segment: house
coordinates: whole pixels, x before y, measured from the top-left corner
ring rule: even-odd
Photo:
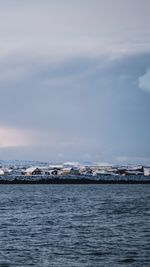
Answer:
[[[127,169],[125,170],[125,174],[128,175],[142,175],[144,172],[143,166],[131,166],[127,167]]]
[[[61,164],[54,164],[52,165],[53,164],[49,165],[49,169],[55,170],[53,169],[57,170],[61,170],[63,167],[63,165]]]
[[[93,176],[97,176],[106,175],[110,175],[112,174],[108,171],[104,170],[97,170],[93,172]]]
[[[127,171],[126,167],[118,167],[116,172],[118,175],[122,175],[125,176],[126,174],[126,169]]]
[[[46,170],[44,174],[46,175],[50,175],[53,176],[54,174],[54,176],[57,175],[58,175],[59,171],[58,169],[54,169],[50,170]]]
[[[80,169],[77,167],[72,167],[70,171],[70,174],[73,175],[80,175]]]
[[[42,173],[40,169],[36,167],[31,167],[29,168],[25,170],[24,170],[23,174],[28,176],[35,175],[41,175],[41,173]]]
[[[63,168],[61,172],[62,175],[66,175],[70,174],[70,172],[72,168],[70,167],[65,167],[67,168]]]
[[[0,169],[0,175],[4,175],[4,173],[5,175],[4,170]]]
[[[5,168],[0,168],[0,175],[2,175],[6,174],[7,175],[11,173],[13,171],[11,169],[4,167]]]
[[[144,167],[144,175],[146,176],[150,176],[150,167]]]
[[[92,170],[86,170],[82,172],[81,175],[88,176],[93,176],[93,174]]]
[[[80,166],[79,169],[81,175],[83,173],[86,172],[86,167],[84,166]]]

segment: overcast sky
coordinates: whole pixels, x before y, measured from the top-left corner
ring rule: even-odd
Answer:
[[[56,162],[60,162],[68,160],[83,161],[112,162],[123,164],[127,162],[150,164],[150,26],[150,0],[144,0],[41,0],[0,0],[0,159],[13,159],[46,160]]]

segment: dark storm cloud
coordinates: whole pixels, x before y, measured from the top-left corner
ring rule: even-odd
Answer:
[[[150,126],[147,121],[147,117],[150,112],[150,95],[139,88],[139,78],[145,73],[149,66],[150,60],[150,54],[135,54],[113,59],[107,57],[95,58],[97,59],[79,58],[69,60],[61,64],[41,64],[37,62],[27,62],[19,78],[13,80],[13,75],[5,83],[1,79],[0,88],[0,97],[2,100],[0,107],[0,117],[1,125],[10,126],[23,129],[36,130],[35,138],[39,142],[39,134],[41,130],[57,136],[54,150],[57,150],[57,144],[62,152],[67,148],[68,154],[77,146],[81,153],[91,151],[93,155],[100,153],[108,155],[128,155],[133,156],[138,155],[149,157],[150,146],[149,145],[149,138]],[[51,135],[47,134],[46,141],[51,147],[51,140],[49,140]],[[19,70],[19,63],[22,67],[22,62],[16,63]]]
[[[88,0],[74,1],[62,0],[50,1],[46,0],[40,1],[13,1],[0,1],[0,97],[1,101],[0,110],[0,135],[1,153],[7,157],[14,158],[18,152],[19,158],[28,157],[32,159],[40,157],[46,159],[53,158],[70,159],[108,160],[135,158],[144,159],[149,157],[150,148],[148,139],[150,130],[148,121],[150,112],[149,74],[150,64],[150,32],[149,28],[150,20],[150,0],[134,0]],[[7,147],[11,144],[13,148]]]

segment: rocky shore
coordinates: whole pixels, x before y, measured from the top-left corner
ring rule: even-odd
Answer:
[[[101,175],[102,176],[93,177],[89,176],[89,177],[81,175],[79,176],[52,176],[54,177],[37,175],[31,176],[22,176],[24,175],[17,176],[13,176],[7,175],[9,176],[0,176],[0,184],[110,184],[138,184],[150,184],[150,177],[141,175],[136,176],[134,175],[125,176]]]

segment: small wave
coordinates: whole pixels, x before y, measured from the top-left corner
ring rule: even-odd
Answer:
[[[128,258],[123,260],[119,261],[122,263],[132,263],[136,261],[136,259],[132,258]]]
[[[11,267],[10,263],[5,261],[1,261],[0,263],[0,267]]]

